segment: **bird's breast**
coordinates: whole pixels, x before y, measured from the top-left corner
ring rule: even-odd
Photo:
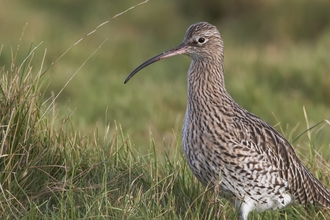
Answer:
[[[218,131],[214,130],[214,126],[217,122],[208,115],[204,115],[203,111],[195,112],[190,112],[193,110],[188,106],[187,108],[182,131],[182,138],[183,150],[188,164],[194,174],[202,183],[207,184],[214,181],[221,172],[222,162],[220,157],[222,148],[223,147],[219,146],[226,143],[221,143],[221,137],[217,133]],[[219,120],[218,123],[222,123]]]

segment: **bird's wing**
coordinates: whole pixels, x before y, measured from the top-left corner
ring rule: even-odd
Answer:
[[[246,141],[250,142],[250,146],[253,146],[258,153],[266,156],[272,165],[279,168],[284,172],[289,172],[290,169],[297,168],[302,169],[302,165],[293,148],[289,142],[284,138],[285,137],[267,123],[261,119],[249,112],[249,117],[245,117],[240,119],[240,123],[245,131],[245,135]]]

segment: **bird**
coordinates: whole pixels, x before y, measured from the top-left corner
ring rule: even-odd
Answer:
[[[220,195],[231,202],[237,212],[237,219],[242,220],[247,220],[251,211],[264,212],[262,211],[280,209],[292,204],[307,206],[308,204],[317,205],[330,209],[330,191],[306,168],[298,157],[293,147],[282,134],[262,119],[240,106],[230,95],[225,88],[224,73],[224,44],[217,27],[207,22],[200,22],[190,26],[186,32],[183,42],[175,47],[149,59],[136,68],[125,80],[125,84],[139,71],[149,65],[163,59],[182,54],[189,56],[192,60],[188,71],[187,104],[182,131],[182,147],[187,162],[193,174],[205,185],[211,185],[219,189]]]

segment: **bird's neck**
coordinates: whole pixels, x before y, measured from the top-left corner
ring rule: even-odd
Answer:
[[[216,113],[219,117],[223,117],[220,115],[226,115],[228,117],[234,114],[236,110],[240,109],[240,107],[232,98],[226,90],[224,80],[224,69],[222,64],[214,66],[211,62],[203,63],[196,63],[196,61],[193,61],[189,70],[188,77],[188,100],[186,112],[186,120],[203,120],[209,117],[209,113]]]
[[[193,60],[190,67],[188,74],[188,98],[193,99],[197,99],[201,101],[208,101],[218,99],[215,101],[220,102],[223,97],[227,95],[225,87],[224,76],[224,71],[223,62],[219,62],[215,61],[213,62],[209,60],[205,61],[206,60]]]

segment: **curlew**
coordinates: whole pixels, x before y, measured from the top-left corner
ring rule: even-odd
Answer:
[[[319,204],[330,210],[330,192],[321,182],[312,175],[299,159],[290,143],[277,131],[266,122],[243,108],[235,102],[225,89],[224,74],[224,48],[220,33],[216,27],[206,22],[200,22],[190,26],[185,35],[183,43],[146,61],[135,69],[126,79],[125,83],[140,70],[149,65],[162,59],[181,54],[188,55],[192,60],[188,73],[188,99],[182,132],[182,141],[184,154],[188,164],[194,175],[205,185],[210,184],[220,188],[221,196],[231,201],[238,213],[238,219],[247,220],[250,212],[254,210],[261,212],[272,209],[280,209],[292,203],[304,205],[311,204]]]

